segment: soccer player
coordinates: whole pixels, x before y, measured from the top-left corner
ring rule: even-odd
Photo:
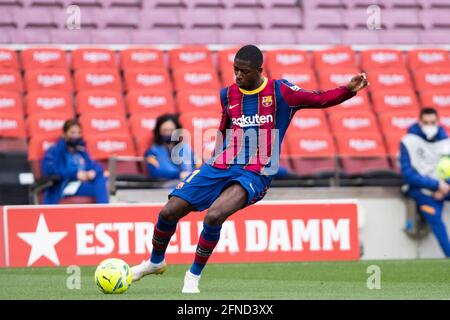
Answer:
[[[222,223],[237,211],[262,199],[266,192],[276,171],[279,158],[279,147],[290,121],[297,110],[304,108],[324,108],[336,105],[355,96],[356,92],[367,86],[368,82],[364,74],[357,75],[345,86],[326,91],[306,91],[284,80],[271,80],[262,76],[263,53],[255,45],[246,45],[237,52],[234,63],[235,84],[221,90],[220,94],[222,109],[222,116],[218,136],[218,146],[215,153],[209,162],[193,172],[170,193],[168,201],[161,211],[154,229],[152,242],[153,248],[150,259],[131,268],[134,282],[149,274],[162,274],[166,268],[164,257],[170,240],[176,229],[178,221],[192,211],[202,211],[208,209],[198,243],[193,264],[185,275],[182,293],[199,293],[199,282],[201,273],[219,240]]]

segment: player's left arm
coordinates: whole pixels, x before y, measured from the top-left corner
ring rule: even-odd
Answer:
[[[363,89],[369,84],[364,73],[360,73],[352,78],[350,82],[345,86],[343,86],[329,90],[323,91],[314,91],[304,90],[296,86],[291,86],[287,83],[281,82],[281,92],[283,97],[289,106],[296,108],[325,108],[337,105],[355,96],[358,91]]]

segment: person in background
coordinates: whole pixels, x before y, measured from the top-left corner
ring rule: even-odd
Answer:
[[[41,163],[43,176],[57,176],[61,179],[55,183],[52,187],[46,189],[44,197],[44,204],[58,204],[63,197],[72,196],[89,196],[95,198],[96,203],[109,203],[106,179],[103,170],[100,164],[92,160],[86,150],[86,146],[82,136],[81,126],[77,119],[70,119],[65,122],[63,126],[63,136],[51,147],[47,150]]]
[[[172,141],[172,133],[176,130],[182,128],[177,116],[172,114],[164,114],[157,118],[154,130],[154,139],[152,144],[146,152],[144,156],[147,166],[149,176],[152,178],[164,180],[177,180],[186,178],[193,169],[195,164],[193,152],[192,152],[188,144],[183,144],[178,154],[172,154],[172,150],[178,142],[176,141]],[[191,161],[180,161],[180,156],[183,160],[187,156]]]
[[[418,123],[414,124],[408,129],[408,133],[402,138],[400,145],[400,165],[402,178],[406,184],[406,196],[415,200],[417,209],[420,215],[426,219],[439,243],[446,257],[450,257],[450,243],[446,228],[442,218],[443,209],[445,200],[450,200],[450,185],[445,181],[438,178],[436,171],[437,166],[441,157],[449,155],[450,149],[450,141],[444,128],[439,125],[439,119],[437,111],[432,108],[424,108],[421,111]]]

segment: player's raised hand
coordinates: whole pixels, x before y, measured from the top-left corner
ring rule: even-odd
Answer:
[[[364,88],[369,85],[369,83],[366,77],[366,74],[364,73],[360,73],[352,78],[350,82],[348,83],[347,88],[352,91],[355,92],[356,92]]]

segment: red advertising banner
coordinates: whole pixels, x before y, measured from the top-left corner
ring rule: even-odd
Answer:
[[[4,248],[5,264],[10,267],[42,266],[95,265],[105,258],[118,257],[134,265],[149,257],[152,246],[151,242],[154,225],[162,205],[117,205],[104,205],[50,206],[12,206],[3,208],[4,226]],[[359,246],[357,220],[357,204],[353,202],[306,202],[265,201],[241,210],[223,224],[220,240],[210,260],[211,263],[250,262],[313,261],[322,260],[359,260]],[[189,214],[181,220],[167,250],[166,260],[170,264],[192,263],[197,241],[202,228],[203,218],[206,212]]]

